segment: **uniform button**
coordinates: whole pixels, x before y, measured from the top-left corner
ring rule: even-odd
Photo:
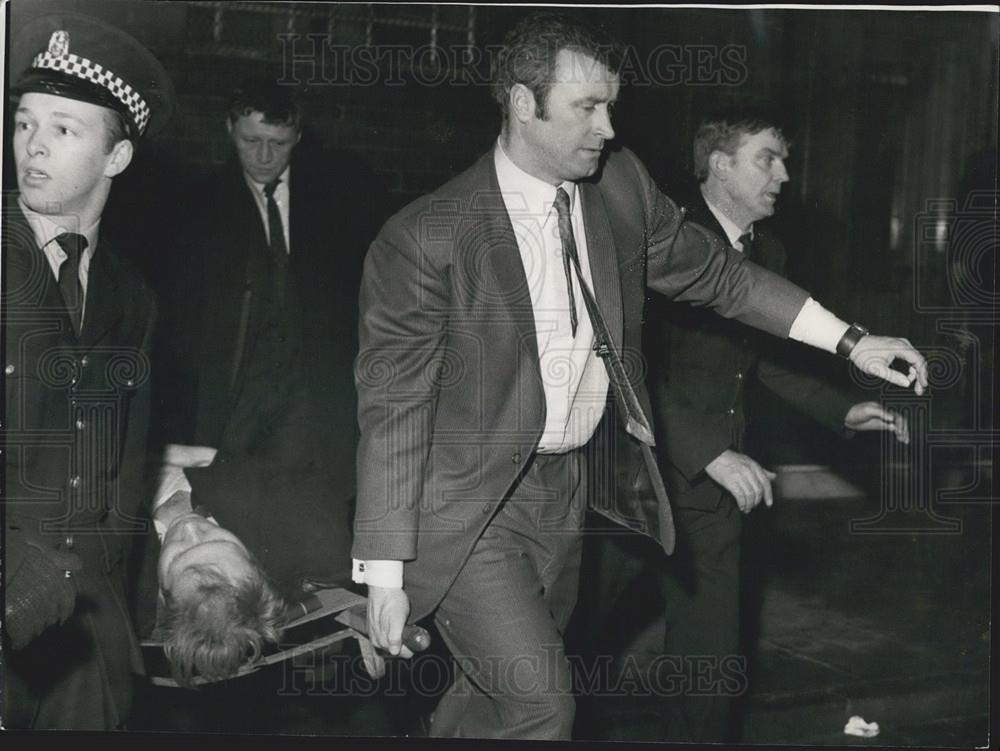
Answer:
[[[75,426],[77,430],[83,430],[86,426],[85,420],[79,419],[75,421]]]
[[[731,408],[728,410],[728,414],[732,416],[733,415],[735,415],[735,409]]]
[[[736,376],[738,380],[742,380],[743,378],[743,373],[741,372],[737,372]]]
[[[89,363],[89,357],[85,355],[81,358],[80,363],[80,364],[83,368],[88,367]]]
[[[75,489],[79,487],[81,483],[81,479],[79,475],[73,475],[70,479],[70,487]]]
[[[65,547],[68,549],[72,549],[74,544],[73,534],[67,534],[65,541]]]
[[[5,368],[5,374],[8,375],[12,375],[15,371],[15,366],[11,364],[8,364]]]
[[[127,379],[126,382],[126,386],[131,387],[135,386],[134,385],[134,380],[132,379]]]
[[[515,452],[512,456],[512,462],[515,463],[520,463],[522,456],[520,452]]]

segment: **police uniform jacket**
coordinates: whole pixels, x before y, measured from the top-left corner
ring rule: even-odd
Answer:
[[[141,670],[135,640],[124,605],[126,559],[134,542],[151,532],[147,494],[143,480],[149,419],[150,353],[155,312],[153,295],[136,271],[101,238],[91,260],[82,332],[75,333],[50,267],[18,205],[15,194],[4,195],[4,255],[3,304],[5,343],[4,494],[5,526],[25,528],[55,548],[71,550],[82,558],[83,569],[77,577],[77,609],[68,623],[48,629],[62,634],[45,657],[45,669],[28,669],[30,680],[57,682],[63,670],[93,670],[98,677],[96,684],[111,692],[117,702],[105,703],[101,692],[77,697],[82,725],[71,721],[68,726],[83,727],[98,721],[109,706],[126,712],[131,670]],[[45,650],[44,637],[24,650]],[[117,716],[104,719],[113,727],[126,718]],[[19,669],[15,654],[6,667]]]

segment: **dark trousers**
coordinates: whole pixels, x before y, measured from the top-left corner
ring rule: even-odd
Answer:
[[[683,693],[669,700],[669,722],[664,740],[695,742],[721,742],[725,740],[733,701],[746,687],[745,658],[739,655],[740,543],[742,516],[733,500],[725,496],[715,512],[681,508],[675,511],[683,541],[663,580],[666,620],[664,653],[673,657],[675,666],[680,664],[687,685]]]
[[[726,738],[733,702],[746,688],[745,659],[739,653],[740,545],[742,517],[734,501],[727,495],[713,511],[673,506],[678,536],[676,551],[669,559],[651,540],[615,527],[587,538],[584,563],[587,591],[574,620],[574,640],[582,654],[591,659],[619,653],[656,615],[661,602],[665,602],[664,650],[658,661],[659,674],[650,690],[663,689],[664,721],[660,736],[648,739],[684,742],[723,742]],[[589,698],[596,718],[603,711],[600,695]],[[584,723],[583,733],[600,732]]]
[[[562,455],[536,455],[523,477],[492,520],[437,611],[435,623],[457,663],[456,679],[439,703],[431,719],[432,736],[534,739],[569,739],[575,712],[570,669],[563,646],[563,633],[576,601],[581,550],[580,530],[586,505],[585,461],[581,450]]]

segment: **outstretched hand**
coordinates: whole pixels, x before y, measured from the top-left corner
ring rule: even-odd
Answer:
[[[849,429],[857,431],[867,431],[884,430],[893,432],[900,443],[909,444],[909,432],[907,420],[900,414],[887,410],[875,402],[869,401],[859,403],[852,406],[845,416],[844,425]]]
[[[848,357],[856,367],[864,372],[905,388],[912,385],[917,395],[923,394],[928,384],[926,360],[907,339],[868,334],[860,338]],[[909,363],[909,368],[906,375],[889,367],[896,358]]]

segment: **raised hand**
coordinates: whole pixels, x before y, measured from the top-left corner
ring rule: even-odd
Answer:
[[[853,405],[846,415],[844,422],[846,428],[857,431],[868,431],[881,430],[892,431],[895,435],[897,440],[905,444],[909,444],[909,432],[907,420],[900,414],[887,410],[876,402],[868,401]]]

